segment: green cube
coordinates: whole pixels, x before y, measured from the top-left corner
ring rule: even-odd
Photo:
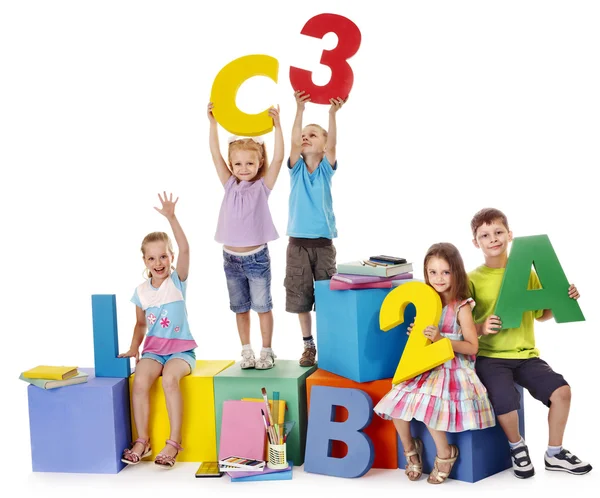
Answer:
[[[287,459],[293,462],[295,466],[303,465],[306,439],[307,419],[306,378],[317,370],[317,366],[309,367],[301,367],[297,361],[287,360],[277,360],[274,368],[267,370],[260,370],[252,369],[242,370],[238,362],[214,376],[214,386],[217,432],[217,442],[220,441],[223,402],[227,400],[238,400],[244,398],[262,398],[261,388],[266,388],[268,399],[272,401],[273,391],[279,391],[279,400],[285,400],[287,409],[285,419],[287,421],[294,420],[295,424],[287,439],[286,445]]]

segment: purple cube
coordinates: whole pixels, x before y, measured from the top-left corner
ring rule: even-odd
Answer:
[[[131,441],[129,382],[127,378],[94,377],[94,369],[82,368],[89,376],[86,383],[47,390],[30,385],[28,391],[32,461],[32,469],[36,472],[94,473],[117,474],[125,465],[120,460],[124,448],[128,447]]]

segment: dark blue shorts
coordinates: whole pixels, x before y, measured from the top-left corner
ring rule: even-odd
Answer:
[[[489,398],[497,415],[502,415],[520,409],[520,395],[514,385],[516,383],[529,391],[531,396],[550,407],[550,397],[555,390],[568,384],[561,374],[554,372],[548,364],[539,358],[515,359],[492,358],[480,356],[476,360],[476,372],[482,382],[487,389]]]

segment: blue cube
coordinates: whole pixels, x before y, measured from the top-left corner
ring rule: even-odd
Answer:
[[[125,465],[120,461],[123,450],[131,444],[129,389],[128,379],[122,378],[95,377],[93,369],[79,369],[90,374],[86,383],[47,390],[31,385],[28,389],[32,466],[34,472],[94,473],[117,474]]]
[[[315,281],[315,302],[317,333],[318,366],[322,369],[357,382],[369,382],[393,377],[408,338],[406,333],[408,325],[415,320],[415,307],[411,304],[406,307],[403,323],[387,332],[382,331],[379,326],[379,312],[384,299],[392,289],[329,290],[329,280]]]
[[[447,433],[449,444],[455,444],[459,449],[459,456],[449,477],[461,481],[473,483],[512,467],[508,441],[500,425],[496,421],[496,426],[481,430],[473,430],[456,433]],[[429,474],[433,468],[434,460],[436,453],[436,447],[425,425],[421,422],[414,420],[411,423],[412,436],[420,438],[424,443],[423,462],[423,473]],[[521,435],[525,438],[523,398],[523,390],[520,386],[516,386],[521,396],[521,409],[518,410],[520,430]],[[399,468],[405,469],[406,461],[401,442],[398,437],[398,458]]]

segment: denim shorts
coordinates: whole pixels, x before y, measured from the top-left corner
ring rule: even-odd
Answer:
[[[224,265],[230,302],[230,309],[236,313],[245,313],[251,309],[259,313],[269,312],[272,308],[270,255],[266,245],[262,250],[250,255],[239,256],[223,251]]]
[[[194,350],[187,350],[189,351],[175,353],[168,355],[160,355],[153,353],[146,352],[141,355],[141,359],[152,359],[158,362],[164,366],[169,360],[174,359],[181,359],[185,361],[189,364],[190,368],[190,373],[193,371],[196,365],[196,356]]]

